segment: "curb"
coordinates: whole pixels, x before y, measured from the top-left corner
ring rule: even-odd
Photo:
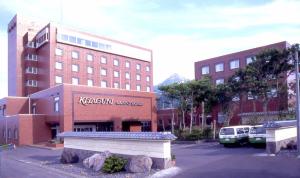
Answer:
[[[62,150],[63,148],[64,147],[59,148],[47,147],[47,146],[33,145],[26,145],[26,147],[38,148],[42,149],[51,150]]]

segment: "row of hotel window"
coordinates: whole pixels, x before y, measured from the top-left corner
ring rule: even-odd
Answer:
[[[27,80],[26,85],[27,86],[36,87],[38,86],[38,82],[35,80]],[[56,84],[60,84],[63,83],[63,77],[61,76],[55,76],[55,82]],[[74,85],[79,85],[79,78],[73,77],[72,76],[71,83]],[[100,87],[105,88],[109,87],[108,86],[108,82],[106,80],[102,80],[100,83]],[[121,87],[119,82],[113,82],[113,84],[112,88],[120,89]],[[87,86],[94,86],[94,80],[90,79],[88,79],[87,82]],[[131,85],[129,83],[125,83],[125,89],[127,90],[131,90]],[[135,90],[138,91],[142,91],[142,88],[140,84],[137,84]],[[147,92],[149,92],[151,91],[151,87],[149,86],[147,86],[146,89]]]
[[[72,59],[79,59],[79,52],[75,51],[72,51],[71,53]],[[87,54],[86,58],[88,62],[89,61],[93,61],[94,60],[94,56],[91,54]],[[62,56],[63,52],[62,49],[56,48],[56,55],[58,56]],[[107,64],[107,58],[103,56],[101,56],[100,61],[103,64]],[[120,64],[119,59],[114,59],[113,61],[113,65],[115,66],[119,66]],[[131,64],[129,61],[126,61],[125,63],[125,67],[128,68],[130,68]],[[141,64],[136,64],[136,70],[140,71],[141,69]],[[149,72],[150,70],[150,66],[146,66],[146,71]]]
[[[14,129],[14,133],[12,137],[11,130],[9,127],[7,130],[4,128],[3,127],[2,137],[5,138],[6,138],[6,134],[7,132],[7,137],[8,139],[12,139],[13,138],[17,140],[18,138],[18,129],[16,128]]]
[[[79,65],[75,64],[72,64],[71,68],[72,72],[79,72]],[[55,69],[60,70],[62,70],[63,66],[62,62],[56,62],[55,65]],[[105,76],[107,76],[108,70],[105,68],[101,68],[100,73],[100,75]],[[94,72],[94,68],[92,67],[87,67],[87,73],[89,74],[93,74]],[[113,72],[113,77],[117,78],[120,77],[120,72],[115,70]],[[130,72],[125,72],[125,78],[129,80],[130,78],[131,80],[130,73]],[[136,74],[136,80],[139,81],[141,80],[141,76],[140,74]],[[150,76],[146,76],[146,81],[149,82],[150,82]]]
[[[278,96],[277,94],[277,90],[278,89],[274,88],[272,89],[268,92],[267,93],[268,98],[270,98],[274,97],[274,98]],[[257,99],[257,96],[255,96],[250,92],[248,92],[247,99],[250,100]],[[241,98],[237,95],[233,97],[232,100],[233,101],[239,101],[240,99]]]
[[[240,67],[240,63],[239,59],[234,60],[230,61],[229,65],[230,69],[236,69]],[[223,72],[224,70],[224,63],[222,62],[215,64],[215,72]],[[207,66],[203,66],[201,69],[202,73],[202,75],[208,74],[210,73],[210,69],[208,65]],[[251,56],[253,57],[247,57],[246,59],[246,63],[247,65],[255,60],[255,56]]]

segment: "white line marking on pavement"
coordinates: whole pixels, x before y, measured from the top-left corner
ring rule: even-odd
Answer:
[[[253,154],[253,156],[263,157],[274,156],[275,156],[275,154],[261,153],[256,153],[258,154]]]
[[[165,169],[157,172],[148,178],[167,178],[177,175],[180,171],[181,173],[181,169],[178,167],[174,167],[166,169]]]
[[[30,161],[22,160],[17,159],[16,161],[18,161],[24,163],[30,164],[31,162]]]

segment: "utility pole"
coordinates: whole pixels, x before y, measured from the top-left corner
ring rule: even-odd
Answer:
[[[300,155],[300,128],[299,124],[300,126],[300,122],[299,118],[300,120],[299,113],[300,115],[299,98],[299,65],[298,52],[298,48],[296,48],[295,53],[295,61],[296,65],[295,69],[296,68],[295,72],[296,76],[296,111],[297,127],[297,151],[299,157]]]

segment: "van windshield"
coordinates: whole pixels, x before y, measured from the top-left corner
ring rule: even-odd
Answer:
[[[220,135],[234,135],[234,129],[232,128],[222,128],[220,131]]]
[[[266,129],[263,127],[252,127],[250,131],[251,134],[266,134]]]

